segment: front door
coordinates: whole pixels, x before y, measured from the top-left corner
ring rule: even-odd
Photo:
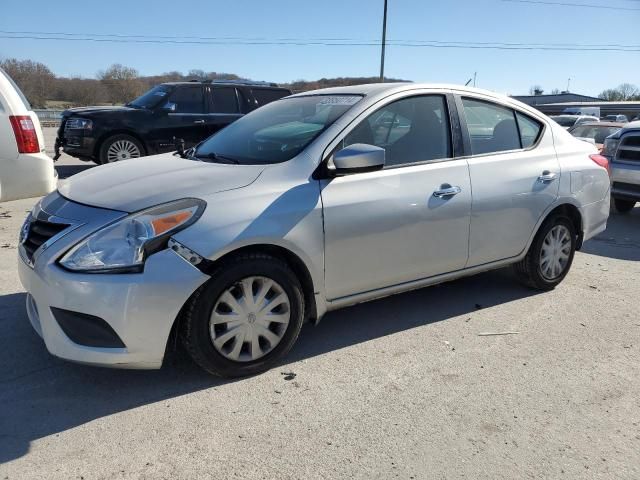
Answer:
[[[462,97],[459,103],[465,113],[461,116],[471,156],[468,161],[473,191],[468,267],[475,266],[517,256],[527,245],[537,223],[546,210],[557,198],[560,180],[560,169],[555,150],[551,131],[535,118],[506,106],[478,98]]]
[[[330,300],[461,269],[467,262],[471,197],[471,190],[468,167],[465,160],[454,159],[451,138],[450,118],[445,95],[421,95],[402,98],[382,106],[359,122],[345,137],[342,146],[357,143],[371,144],[385,148],[386,166],[381,171],[354,174],[332,179],[322,187],[325,234],[325,281],[327,296]]]
[[[152,135],[156,143],[159,152],[176,151],[175,139],[184,139],[186,149],[191,147],[207,137],[207,130],[204,98],[202,84],[178,85],[173,91],[165,103],[160,106],[162,110],[155,116],[154,131]]]

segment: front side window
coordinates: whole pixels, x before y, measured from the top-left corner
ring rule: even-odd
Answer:
[[[298,154],[362,98],[360,95],[308,95],[310,96],[293,97],[270,103],[244,116],[218,132],[200,145],[194,153],[195,157],[201,160],[228,163],[251,164],[270,164],[283,162],[289,160]]]
[[[167,105],[175,113],[204,113],[203,96],[202,88],[199,86],[186,86],[182,87],[176,88],[169,98]]]
[[[233,87],[213,87],[211,90],[211,102],[210,113],[238,113],[239,111],[236,93],[236,89]]]
[[[395,101],[383,107],[371,114],[357,125],[344,139],[344,146],[359,143],[374,145],[385,149],[385,166],[393,166],[437,159],[451,158],[451,150],[450,131],[445,99],[442,95],[427,95],[407,98]]]
[[[252,93],[259,106],[261,106],[284,97],[290,95],[286,90],[258,88],[259,89],[252,89]]]
[[[462,99],[466,122],[470,138],[472,154],[475,155],[520,149],[521,145],[519,132],[513,110],[493,103],[467,98]]]

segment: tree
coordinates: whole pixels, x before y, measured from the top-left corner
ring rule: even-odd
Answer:
[[[104,71],[98,72],[97,77],[103,84],[107,92],[109,102],[114,103],[125,103],[132,100],[141,94],[144,89],[144,84],[140,79],[137,70],[133,68],[124,66],[120,64],[114,64]]]
[[[599,94],[599,98],[603,99],[607,101],[623,101],[636,100],[640,99],[640,91],[637,86],[628,83],[624,83],[613,89],[607,89],[603,91]]]
[[[544,92],[543,88],[539,85],[534,85],[530,87],[529,92],[530,95],[536,95],[534,96],[542,95]]]
[[[41,63],[30,60],[18,60],[14,58],[10,58],[0,62],[0,67],[15,81],[34,108],[44,108],[55,83],[56,77],[47,66]]]
[[[551,92],[551,94],[556,95],[561,93],[561,90],[557,88],[554,88]]]

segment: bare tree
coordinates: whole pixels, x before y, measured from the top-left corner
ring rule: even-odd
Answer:
[[[561,90],[557,88],[555,88],[551,90],[551,94],[556,95],[561,93]]]
[[[543,88],[539,85],[534,85],[530,87],[529,92],[530,95],[534,95],[539,96],[537,95],[542,95],[544,92]]]
[[[37,108],[42,108],[46,107],[46,100],[51,98],[52,92],[55,87],[55,76],[47,66],[41,63],[30,60],[19,60],[14,58],[10,58],[0,62],[0,68],[1,66],[17,84],[32,105]]]
[[[599,94],[599,98],[609,101],[619,101],[640,100],[640,90],[637,86],[628,83],[624,83],[613,89],[607,89]]]
[[[107,70],[98,72],[97,77],[103,84],[108,94],[108,98],[111,103],[126,103],[141,94],[144,89],[145,85],[140,79],[137,70],[133,68],[124,66],[120,64],[113,64]]]

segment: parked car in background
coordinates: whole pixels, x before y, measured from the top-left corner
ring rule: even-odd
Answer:
[[[0,69],[0,202],[45,195],[55,189],[57,179],[52,159],[45,154],[44,139],[38,118],[27,100],[18,87],[4,70]]]
[[[606,122],[601,122],[583,123],[570,128],[568,131],[575,137],[589,141],[596,145],[596,146],[601,153],[602,151],[606,137],[615,133],[623,127],[624,123]]]
[[[489,91],[455,86],[405,83],[381,83],[304,92],[272,103],[245,116],[188,152],[187,159],[170,154],[109,165],[77,174],[34,207],[22,228],[19,269],[31,322],[52,354],[74,361],[118,367],[159,368],[174,330],[194,360],[208,372],[227,377],[254,374],[269,368],[292,348],[305,321],[317,321],[330,310],[512,264],[519,279],[532,288],[550,291],[567,275],[576,249],[606,227],[610,204],[610,185],[607,160],[591,145],[578,140],[534,108]]]
[[[186,149],[197,144],[247,113],[270,102],[292,94],[289,90],[276,85],[260,82],[226,81],[192,81],[160,84],[124,106],[72,108],[63,112],[56,142],[56,160],[62,148],[68,154],[83,160],[92,160],[100,164],[177,150],[176,141],[182,140]]]
[[[640,199],[640,121],[628,123],[617,132],[605,140],[603,154],[610,160],[612,175],[612,195],[616,209],[622,213],[630,212]]]
[[[573,127],[573,126],[588,122],[598,122],[599,118],[594,116],[574,115],[558,115],[554,116],[549,117],[566,129]]]
[[[626,115],[618,114],[614,115],[607,115],[605,116],[600,120],[610,122],[628,123],[629,121]]]

